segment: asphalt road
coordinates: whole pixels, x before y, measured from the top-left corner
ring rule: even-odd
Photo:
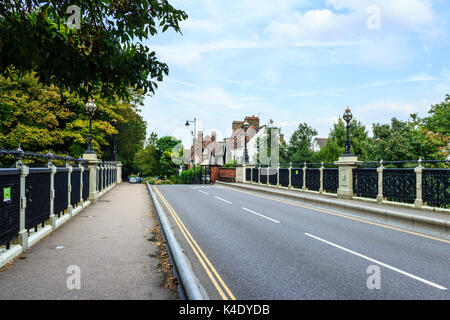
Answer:
[[[403,231],[334,214],[302,205],[219,186],[203,186],[174,185],[154,187],[179,241],[190,261],[197,276],[211,299],[450,299],[450,242]]]

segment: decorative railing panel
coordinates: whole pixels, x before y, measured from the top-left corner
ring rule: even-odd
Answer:
[[[68,168],[62,167],[58,167],[56,172],[54,176],[54,188],[55,192],[54,205],[54,214],[59,216],[63,211],[67,209],[68,205]]]
[[[257,183],[259,178],[258,177],[259,172],[258,174],[259,169],[257,168],[253,168],[252,171],[252,182]]]
[[[251,179],[251,174],[252,168],[246,168],[245,171],[245,179],[246,181],[250,181]]]
[[[72,172],[71,175],[71,183],[70,202],[72,206],[72,207],[76,207],[78,203],[79,203],[81,199],[80,190],[80,177],[81,171],[80,173],[80,168],[76,168],[74,167]]]
[[[281,186],[288,187],[289,185],[289,169],[287,168],[280,168],[279,171],[279,182]]]
[[[84,168],[83,177],[83,185],[82,196],[83,200],[87,201],[89,197],[90,179],[90,169],[88,168]]]
[[[325,192],[332,193],[337,193],[339,181],[338,182],[339,173],[338,168],[324,168],[323,171],[323,189]]]
[[[278,170],[274,168],[270,168],[269,170],[268,168],[268,174],[269,184],[272,185],[277,185],[278,175]]]
[[[0,246],[6,244],[9,248],[9,242],[15,238],[19,232],[20,212],[20,182],[19,169],[0,169]]]
[[[301,189],[303,186],[303,172],[302,168],[292,168],[291,171],[291,186],[295,188]]]
[[[98,178],[97,183],[97,190],[100,191],[103,189],[103,170],[104,169],[100,168],[98,170],[97,180]]]
[[[378,194],[378,173],[376,168],[357,168],[353,170],[353,190],[355,195],[359,197],[372,198],[376,198]]]
[[[25,226],[27,230],[37,227],[41,222],[44,226],[44,222],[49,219],[50,213],[50,168],[30,168],[29,174],[26,178],[26,183],[25,194],[27,202],[25,212]]]
[[[320,172],[318,168],[307,168],[306,171],[306,188],[309,190],[319,191],[320,187]]]
[[[267,176],[268,168],[261,168],[260,171],[261,169],[260,176],[260,183],[265,184],[267,184]]]
[[[440,169],[424,168],[422,175],[422,198],[425,204],[429,206],[439,207],[446,208],[450,208],[450,169]]]
[[[383,197],[390,201],[410,203],[414,203],[416,196],[416,175],[413,168],[385,168],[383,171]]]

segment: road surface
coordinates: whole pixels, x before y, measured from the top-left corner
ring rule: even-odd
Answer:
[[[317,208],[253,193],[219,186],[170,185],[154,187],[160,203],[170,220],[172,227],[200,282],[211,299],[450,299],[450,241],[354,218]]]

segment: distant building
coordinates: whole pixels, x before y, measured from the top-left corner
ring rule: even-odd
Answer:
[[[318,152],[319,151],[327,144],[328,140],[328,138],[319,138],[317,137],[313,139],[312,148],[314,152]]]

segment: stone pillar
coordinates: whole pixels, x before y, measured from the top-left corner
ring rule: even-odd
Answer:
[[[122,181],[122,165],[120,161],[113,161],[114,165],[115,163],[116,169],[116,181],[117,179],[116,183],[121,183]]]
[[[25,222],[26,216],[25,217],[26,203],[26,195],[25,191],[26,187],[26,178],[29,173],[29,167],[25,165],[20,161],[16,161],[16,166],[20,171],[20,202],[19,225],[19,231],[17,239],[17,243],[21,245],[23,250],[28,250],[28,231],[25,226]]]
[[[302,189],[303,191],[307,190],[306,185],[306,170],[307,168],[306,163],[305,161],[304,166],[302,169],[303,173],[303,184]]]
[[[72,188],[71,179],[71,175],[73,171],[73,167],[67,162],[66,161],[66,166],[68,169],[68,198],[67,213],[71,214],[72,216],[73,208],[71,204],[71,192]]]
[[[360,161],[358,161],[356,156],[341,156],[338,161],[333,163],[338,166],[339,174],[339,185],[337,193],[338,197],[343,198],[352,198],[354,194],[353,193],[353,169],[359,165]]]
[[[289,180],[288,189],[291,189],[292,187],[291,179],[292,173],[292,163],[290,163],[289,170]]]
[[[83,154],[83,159],[84,159],[88,160],[87,165],[90,171],[89,172],[90,181],[89,190],[89,198],[87,198],[91,201],[91,205],[97,201],[99,193],[97,189],[97,167],[100,161],[97,158],[96,154],[87,153]]]
[[[253,167],[252,168],[251,166],[250,171],[251,169],[250,174],[251,172],[250,177],[250,183],[253,183]]]
[[[266,170],[266,185],[270,185],[269,180],[270,180],[269,178],[271,171],[270,169],[270,165],[269,165]]]
[[[322,160],[321,165],[320,169],[319,167],[320,177],[320,182],[319,193],[322,194],[323,192],[323,178],[324,168],[324,164]]]
[[[381,203],[383,200],[383,171],[384,169],[383,162],[384,161],[380,160],[380,167],[377,168],[378,178],[378,192],[377,197],[376,199],[378,203]]]
[[[235,167],[236,176],[235,177],[235,182],[243,182],[245,178],[244,179],[245,173],[245,166],[239,166]]]
[[[47,219],[47,224],[52,226],[52,229],[55,230],[56,228],[56,218],[54,212],[54,204],[55,194],[54,177],[57,171],[56,165],[55,167],[52,162],[49,161],[48,165],[47,165],[50,170],[50,213],[48,221]]]
[[[416,198],[414,204],[416,208],[422,208],[423,204],[422,191],[422,180],[423,168],[421,164],[422,163],[422,159],[419,159],[418,164],[419,162],[418,168],[417,166],[414,170],[416,175]]]

